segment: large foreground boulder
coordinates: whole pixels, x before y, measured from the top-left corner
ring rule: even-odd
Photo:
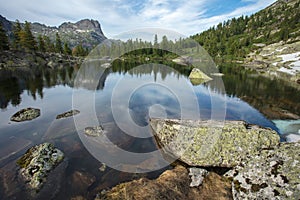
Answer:
[[[212,121],[190,120],[162,119],[150,119],[150,125],[154,133],[155,138],[158,145],[161,149],[166,158],[178,159],[191,166],[220,167],[233,167],[239,164],[242,160],[255,155],[262,149],[268,149],[278,145],[280,140],[279,136],[275,131],[248,124],[242,121]]]
[[[27,187],[32,190],[38,192],[46,181],[48,174],[63,160],[64,156],[63,152],[56,148],[50,143],[45,143],[38,145],[31,148],[16,162],[21,167],[19,172],[22,178],[26,183]]]
[[[300,195],[300,142],[297,143],[282,143],[273,149],[266,150],[262,150],[259,155],[253,157],[237,166],[226,174],[226,175],[232,179],[232,188],[234,199],[299,199]]]

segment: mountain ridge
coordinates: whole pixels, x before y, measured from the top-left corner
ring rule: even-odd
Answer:
[[[300,0],[278,0],[269,6],[250,16],[243,16],[219,23],[218,25],[191,37],[201,44],[217,62],[235,62],[240,63],[244,66],[260,72],[268,76],[282,78],[300,85]]]
[[[81,44],[86,48],[90,49],[99,44],[104,40],[107,39],[102,30],[101,25],[98,20],[90,19],[83,19],[74,23],[70,22],[64,22],[58,26],[48,26],[44,24],[37,22],[30,23],[32,32],[36,39],[40,35],[44,35],[49,37],[53,41],[55,41],[55,36],[57,32],[59,34],[63,42],[67,42],[70,46],[70,47],[74,47]],[[10,21],[1,15],[0,16],[0,22],[2,23],[5,30],[8,34],[8,36],[12,36],[12,29],[16,22]],[[24,26],[24,23],[21,23],[21,26]]]

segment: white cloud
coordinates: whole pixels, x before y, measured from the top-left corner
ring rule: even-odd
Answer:
[[[213,14],[210,8],[220,4],[221,0],[192,0],[188,1],[170,0],[91,0],[42,0],[36,0],[26,1],[18,0],[10,1],[0,0],[1,5],[0,10],[1,14],[11,20],[19,19],[21,21],[40,22],[49,25],[53,25],[57,26],[66,21],[70,21],[74,22],[84,18],[95,19],[99,20],[102,26],[104,33],[109,37],[116,35],[122,32],[140,28],[148,28],[152,27],[170,29],[181,33],[185,35],[189,35],[197,33],[230,18],[253,13],[273,3],[276,0],[241,0],[241,2],[246,2],[249,6],[239,7],[230,12],[217,15]]]

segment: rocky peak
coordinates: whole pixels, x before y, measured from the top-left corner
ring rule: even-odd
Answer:
[[[86,48],[92,48],[102,42],[106,38],[101,29],[101,25],[97,20],[89,19],[84,19],[74,23],[70,22],[66,22],[62,23],[59,27],[52,26],[48,26],[37,22],[31,23],[31,29],[33,34],[36,38],[40,35],[44,35],[49,37],[54,43],[56,37],[56,33],[58,33],[63,41],[68,43],[71,48],[75,47],[76,45],[81,44]],[[10,38],[12,37],[12,28],[15,23],[6,19],[6,18],[0,15],[0,21],[7,33]],[[24,26],[24,23],[21,23],[21,26]]]
[[[103,32],[102,32],[100,23],[96,20],[90,19],[84,19],[75,23],[67,22],[66,22],[59,26],[60,31],[61,30],[80,31],[78,32],[87,31],[92,31],[97,33],[103,35]]]
[[[12,23],[6,19],[6,18],[0,15],[0,22],[2,25],[4,29],[5,30],[9,32],[11,32],[12,28]]]

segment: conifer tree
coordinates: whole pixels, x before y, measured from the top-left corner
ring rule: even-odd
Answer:
[[[20,34],[22,30],[20,23],[17,19],[16,22],[16,23],[13,27],[13,31],[12,29],[13,35],[13,48],[18,49],[22,48],[21,47],[20,38]]]
[[[73,54],[72,53],[72,51],[69,46],[67,42],[65,42],[64,45],[64,54],[69,55]]]
[[[62,43],[60,37],[58,33],[56,33],[56,36],[55,49],[57,53],[63,53]]]
[[[55,52],[55,48],[54,44],[53,44],[48,36],[44,36],[45,46],[47,52]]]
[[[26,21],[25,24],[24,31],[23,29],[20,33],[20,38],[21,44],[25,49],[33,51],[36,50],[36,42],[33,35],[31,31],[30,24],[30,23]]]
[[[83,48],[82,44],[77,45],[74,49],[73,47],[72,54],[74,56],[86,56],[87,54],[86,50]]]
[[[38,37],[38,50],[42,52],[45,52],[46,51],[45,42],[42,36],[40,34]]]
[[[6,32],[3,27],[1,21],[0,24],[0,51],[7,50],[9,49],[8,36],[7,38]]]

